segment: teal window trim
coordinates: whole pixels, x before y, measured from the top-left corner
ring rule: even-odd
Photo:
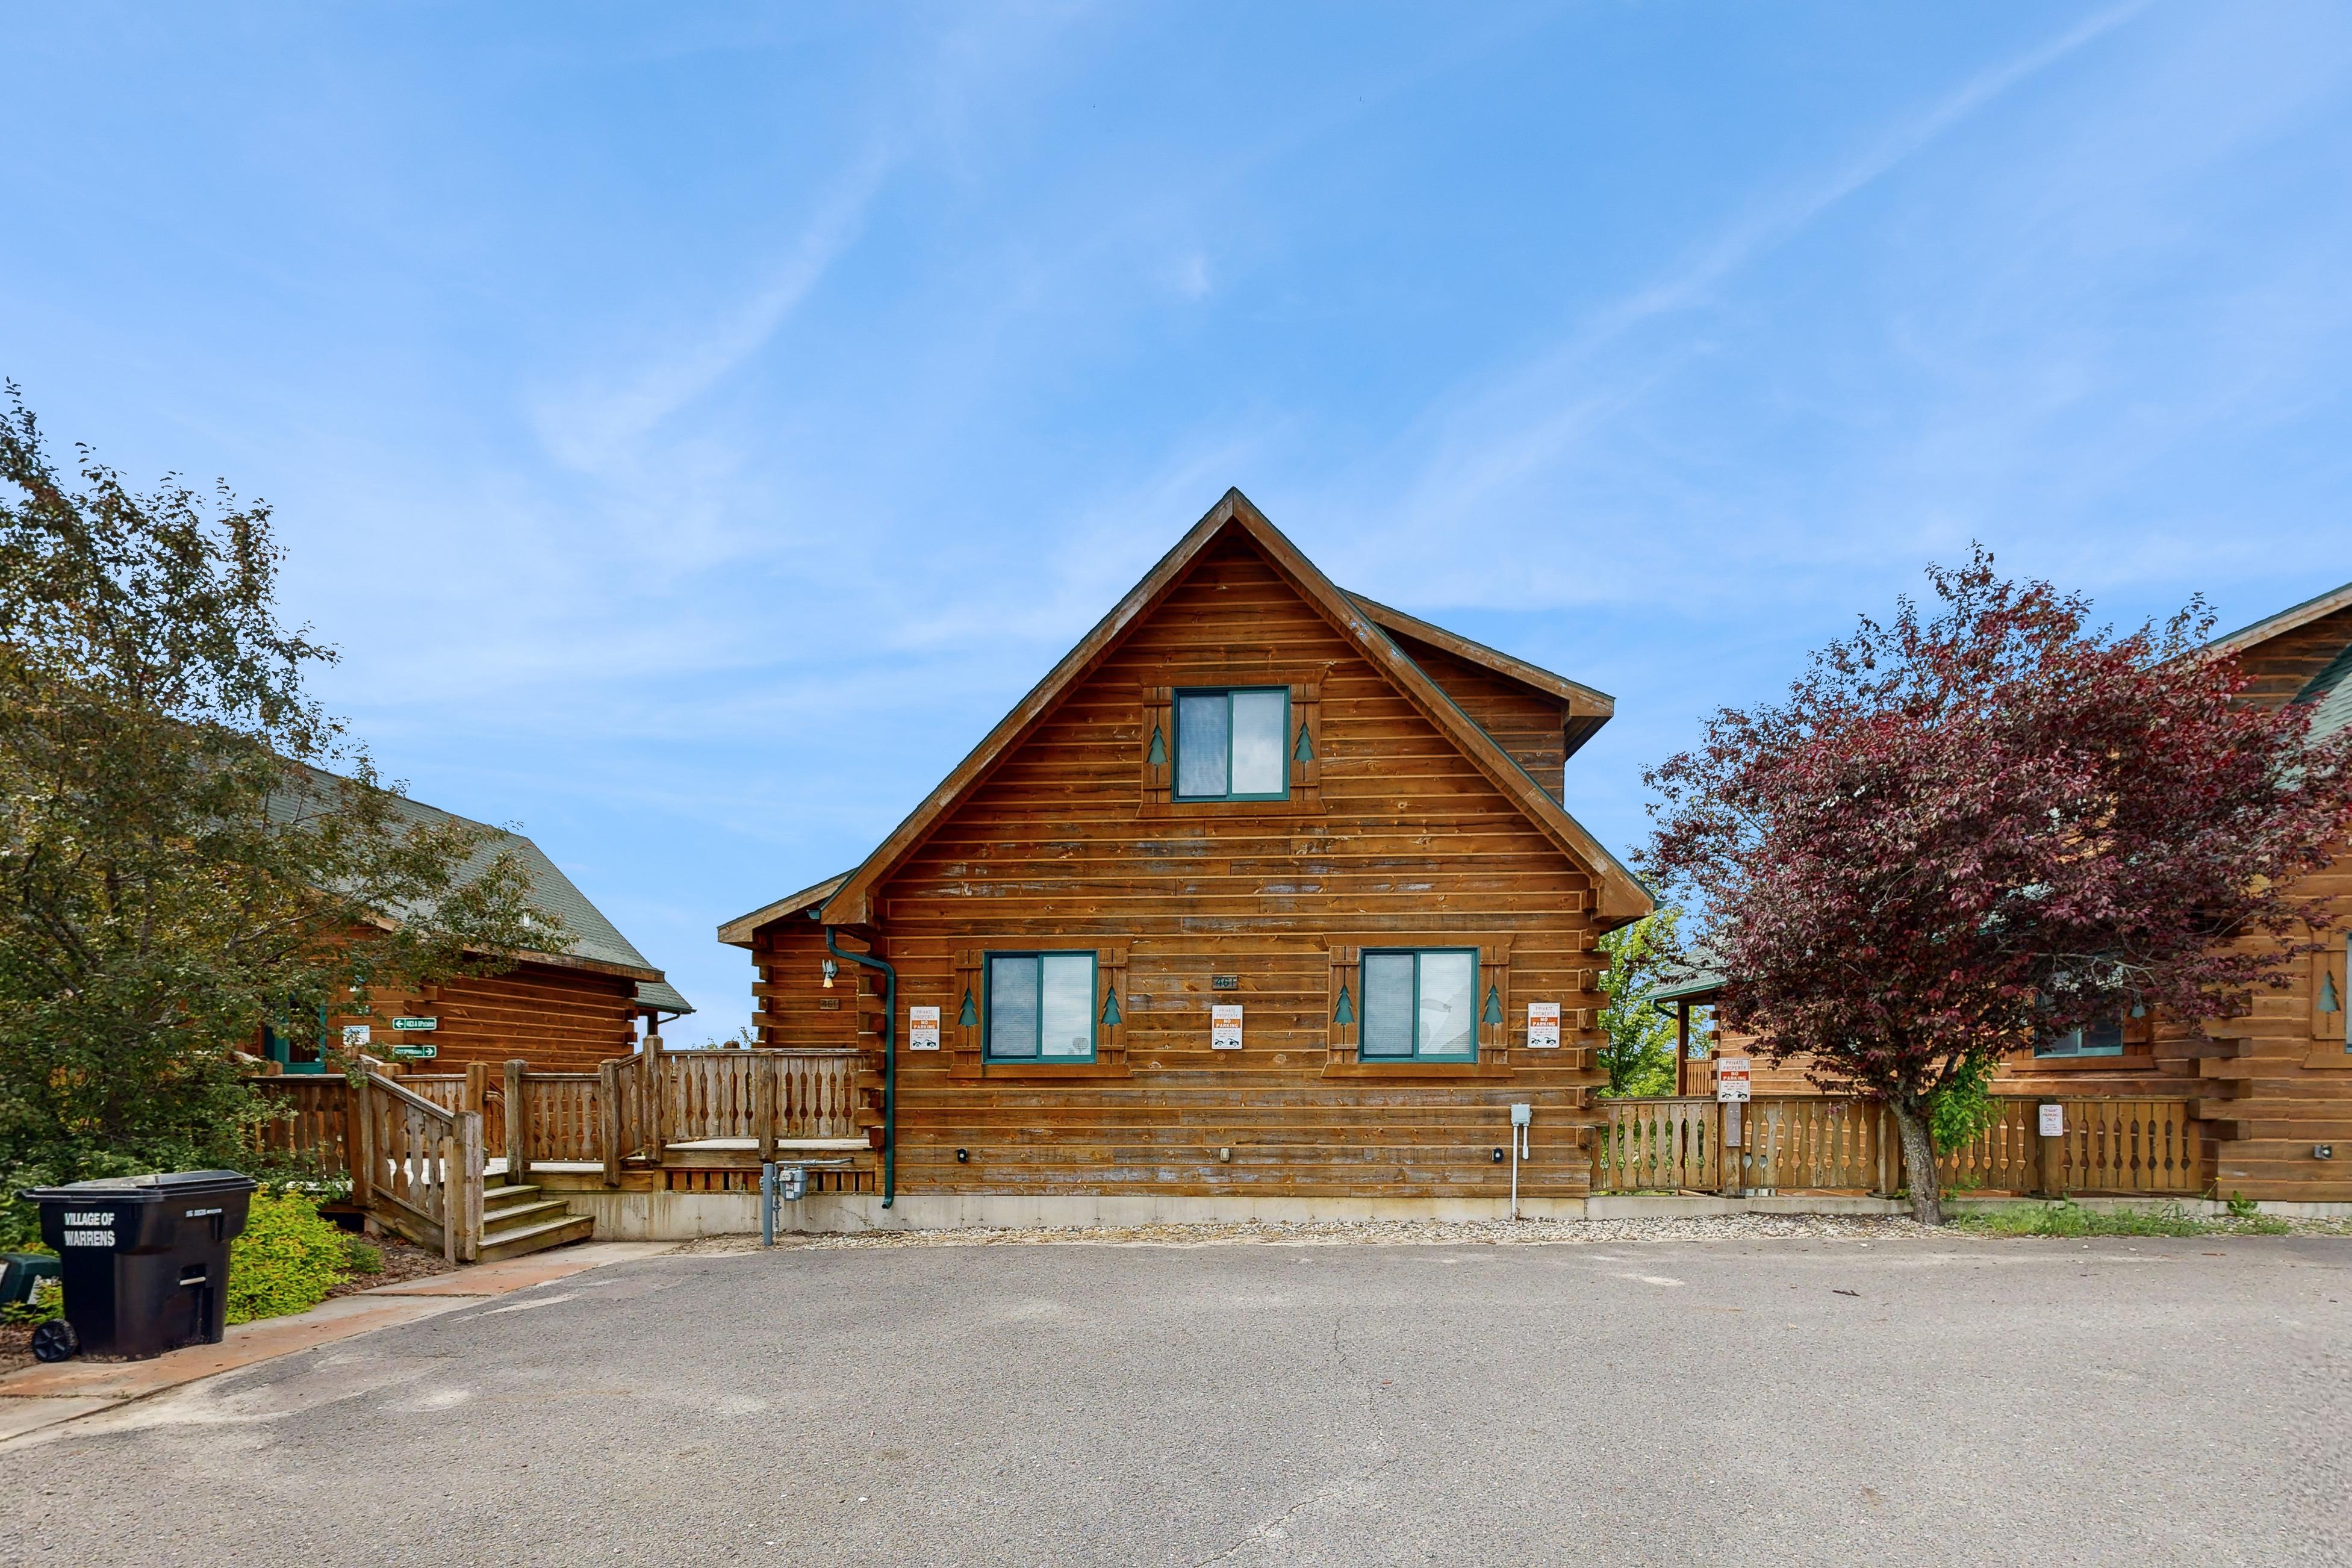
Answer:
[[[2034,1051],[2035,1058],[2053,1058],[2118,1057],[2124,1055],[2123,1021],[2119,1016],[2111,1023],[2050,1037],[2037,1043]]]
[[[1099,1053],[1102,975],[1098,952],[1081,949],[1047,949],[1044,950],[992,950],[982,953],[982,1005],[981,1017],[984,1059],[1000,1062],[1055,1065],[1090,1063],[1097,1060]],[[1043,1050],[1044,1005],[1043,960],[1052,957],[1083,957],[1089,965],[1088,1004],[1086,1009],[1088,1046],[1085,1055],[1065,1054],[1046,1055]],[[994,991],[997,961],[1001,959],[1028,959],[1036,973],[1038,1003],[1030,1054],[1000,1054],[996,1049]]]
[[[1359,1063],[1475,1062],[1478,1059],[1478,1013],[1477,981],[1481,973],[1480,949],[1457,947],[1413,949],[1364,949],[1360,957],[1358,973],[1359,986],[1365,994],[1362,1023],[1360,1026],[1358,1058]],[[1466,1053],[1424,1051],[1421,1036],[1421,978],[1423,957],[1442,954],[1466,954],[1471,961],[1473,980],[1470,1046]],[[1410,956],[1414,960],[1412,1012],[1413,1049],[1410,1055],[1366,1054],[1360,1046],[1370,1026],[1370,994],[1362,982],[1361,960],[1381,956]]]
[[[1171,800],[1183,803],[1283,801],[1290,798],[1290,765],[1294,756],[1290,740],[1293,734],[1291,690],[1287,686],[1240,686],[1178,689],[1172,692],[1169,709],[1170,725],[1176,733],[1170,775]],[[1234,793],[1230,790],[1221,795],[1189,795],[1179,793],[1178,784],[1181,779],[1184,736],[1181,717],[1185,699],[1221,696],[1227,700],[1226,745],[1228,785],[1232,777],[1231,755],[1234,734],[1231,699],[1236,695],[1279,693],[1283,701],[1283,718],[1277,733],[1284,742],[1278,752],[1284,759],[1283,789],[1266,793]]]
[[[306,1061],[294,1059],[292,1030],[289,1018],[283,1016],[275,1022],[263,1025],[263,1055],[268,1059],[277,1062],[286,1074],[324,1074],[328,1066],[328,1029],[326,1010],[322,1005],[318,1010],[318,1047]]]

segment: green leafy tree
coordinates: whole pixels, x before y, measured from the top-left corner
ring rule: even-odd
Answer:
[[[415,824],[343,731],[305,691],[305,676],[335,654],[278,617],[269,510],[221,490],[211,506],[173,478],[142,496],[82,450],[76,483],[59,474],[14,384],[0,417],[0,1180],[7,1184],[248,1162],[252,1124],[263,1114],[238,1052],[269,1019],[364,1004],[371,984],[424,983],[505,966],[514,950],[562,942],[560,922],[530,906],[528,872],[512,856],[487,854],[483,830],[459,823]]]
[[[1668,955],[1673,953],[1678,910],[1668,906],[1600,937],[1598,944],[1610,962],[1600,981],[1608,1000],[1599,1017],[1607,1039],[1598,1053],[1609,1083],[1603,1093],[1611,1098],[1672,1095],[1675,1085],[1675,1023],[1651,1003],[1651,996],[1660,988]]]

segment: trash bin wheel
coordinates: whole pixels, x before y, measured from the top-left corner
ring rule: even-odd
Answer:
[[[78,1333],[69,1322],[61,1318],[51,1320],[37,1326],[30,1336],[30,1348],[37,1360],[45,1363],[64,1362],[79,1352],[80,1344]]]

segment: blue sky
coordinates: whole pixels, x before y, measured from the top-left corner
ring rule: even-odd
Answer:
[[[2352,576],[2352,11],[2337,4],[1361,6],[26,6],[1,54],[12,148],[0,171],[0,362],[60,441],[85,440],[133,477],[218,475],[278,507],[289,605],[346,653],[321,689],[420,799],[528,830],[704,1011],[672,1034],[689,1044],[746,1019],[750,965],[715,924],[857,860],[1226,487],[1237,483],[1339,581],[1615,693],[1620,716],[1570,766],[1570,805],[1621,849],[1644,832],[1640,769],[1690,740],[1706,710],[1778,690],[1811,648],[1982,538],[2009,567],[2085,590],[2119,621],[2166,612],[2200,591],[2235,626]]]

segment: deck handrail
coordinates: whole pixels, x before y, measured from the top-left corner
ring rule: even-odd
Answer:
[[[1728,1144],[1722,1108],[1711,1097],[1604,1098],[1591,1153],[1591,1191],[1798,1189],[1865,1191],[1891,1196],[1907,1179],[1891,1111],[1874,1098],[1827,1095],[1765,1096],[1744,1102],[1739,1138]],[[1978,1191],[2189,1195],[2204,1190],[2211,1146],[2184,1098],[2044,1095],[1994,1097],[1995,1117],[1977,1138],[1937,1157],[1939,1175],[1948,1194]],[[2039,1133],[2039,1106],[2055,1104],[2062,1109],[2063,1133],[2046,1137]]]
[[[446,1109],[371,1068],[358,1080],[352,1103],[357,1122],[359,1156],[353,1166],[353,1196],[362,1208],[383,1216],[424,1244],[438,1243],[450,1262],[472,1262],[478,1257],[482,1229],[483,1173],[482,1118],[479,1112]]]

